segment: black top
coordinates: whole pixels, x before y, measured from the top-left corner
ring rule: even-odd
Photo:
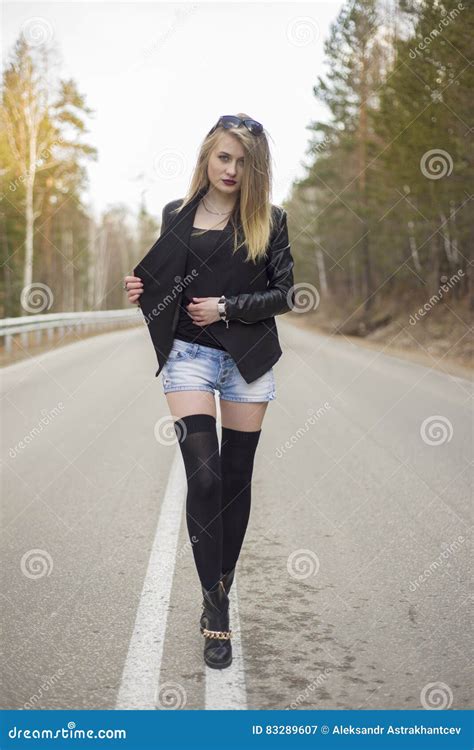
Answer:
[[[224,294],[228,302],[229,326],[215,316],[215,322],[207,327],[233,359],[246,382],[251,383],[269,370],[282,355],[274,316],[287,312],[295,306],[293,263],[289,242],[286,213],[281,207],[271,205],[275,222],[274,230],[271,234],[267,253],[254,261],[248,258],[248,249],[245,243],[234,253],[233,226],[223,233],[223,242],[215,259],[223,257],[226,267],[214,288],[202,290],[207,294],[211,291],[213,296]],[[176,331],[183,294],[194,279],[185,277],[194,215],[199,200],[204,194],[204,187],[183,211],[180,217],[173,218],[173,210],[183,205],[183,198],[170,202],[163,209],[163,231],[153,246],[134,269],[134,275],[144,279],[144,289],[139,301],[159,364],[158,376],[166,363]],[[244,239],[239,225],[239,244]],[[192,326],[202,332],[201,326]],[[211,232],[203,232],[210,237]]]
[[[228,272],[228,254],[225,250],[227,234],[230,229],[229,225],[222,230],[203,230],[193,227],[190,240],[186,269],[186,278],[191,280],[184,289],[178,323],[175,333],[175,338],[189,342],[196,343],[225,351],[227,350],[213,335],[210,329],[218,325],[225,325],[221,320],[209,326],[201,326],[195,325],[186,310],[186,306],[192,301],[192,297],[218,297],[225,293],[222,284],[226,268]]]

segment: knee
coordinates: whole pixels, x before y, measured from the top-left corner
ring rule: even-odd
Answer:
[[[188,487],[205,499],[220,496],[221,488],[221,480],[219,476],[207,466],[203,465],[198,469],[194,471],[192,475],[188,479]]]

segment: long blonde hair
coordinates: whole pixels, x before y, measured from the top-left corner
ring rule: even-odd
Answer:
[[[271,156],[265,129],[260,135],[256,136],[249,132],[245,126],[227,129],[220,127],[206,136],[201,145],[189,188],[180,206],[175,210],[176,214],[183,210],[202,189],[207,190],[210,184],[207,174],[209,156],[223,133],[228,133],[238,140],[244,149],[245,155],[241,186],[233,211],[230,217],[230,223],[234,231],[234,253],[246,244],[248,252],[245,260],[254,262],[265,256],[271,234],[275,226],[275,217],[272,211],[270,201],[272,182]],[[243,119],[250,117],[244,113],[238,113],[237,116]]]

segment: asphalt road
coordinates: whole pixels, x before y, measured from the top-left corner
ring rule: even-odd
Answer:
[[[83,709],[143,708],[362,709],[472,708],[470,689],[469,547],[472,487],[472,386],[468,381],[338,339],[331,339],[293,326],[287,316],[277,320],[284,354],[275,367],[277,399],[269,404],[255,461],[251,516],[231,600],[235,661],[230,669],[219,671],[204,668],[199,623],[201,595],[184,518],[185,487],[184,470],[145,327],[97,336],[4,369],[2,380],[3,430],[2,585],[2,708]]]

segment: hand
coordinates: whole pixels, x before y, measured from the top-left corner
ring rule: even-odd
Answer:
[[[140,295],[143,291],[143,282],[139,277],[129,276],[124,277],[124,282],[127,288],[128,299],[130,303],[139,305],[138,300]]]
[[[193,320],[193,324],[201,326],[205,326],[214,322],[218,322],[220,318],[217,308],[217,304],[220,297],[205,297],[203,298],[193,297],[191,303],[189,303],[186,309],[188,313]]]

